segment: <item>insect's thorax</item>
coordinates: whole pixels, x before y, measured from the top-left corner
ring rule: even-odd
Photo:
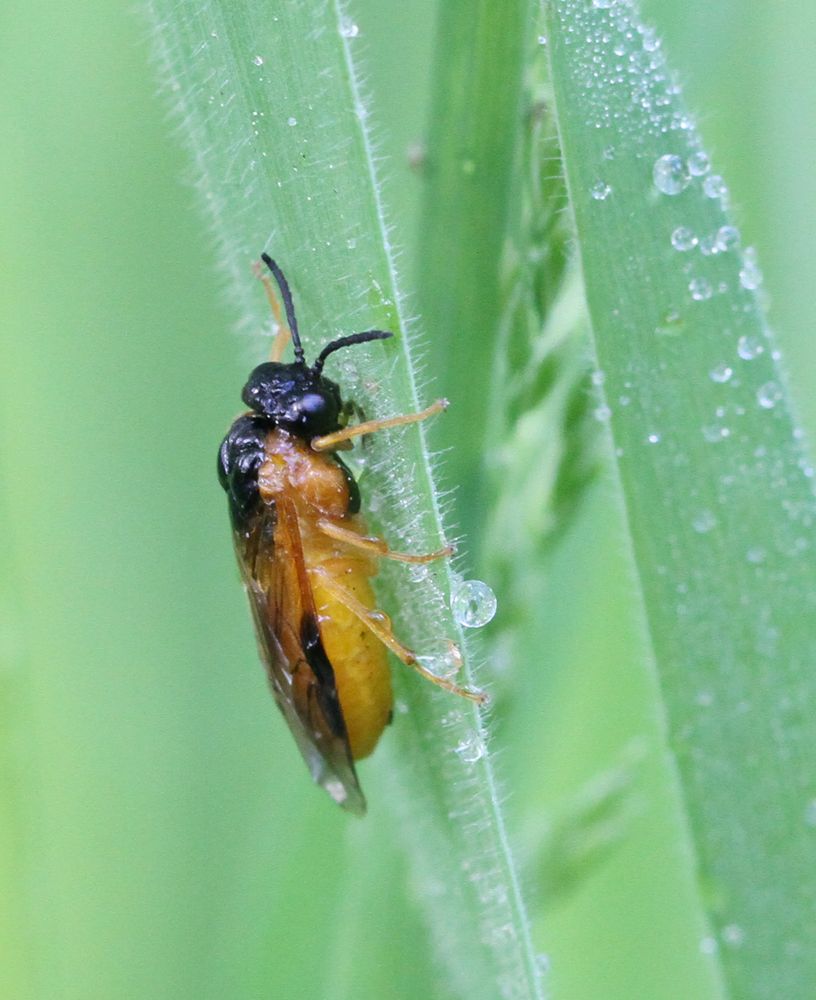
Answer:
[[[352,493],[353,481],[345,468],[337,462],[330,453],[319,453],[312,450],[306,442],[280,428],[270,431],[266,439],[265,459],[258,471],[258,488],[261,500],[269,504],[284,493],[295,501],[301,515],[312,511],[316,517],[321,516],[332,518],[346,517],[352,507]]]

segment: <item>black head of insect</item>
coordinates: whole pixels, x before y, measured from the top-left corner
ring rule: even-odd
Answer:
[[[262,260],[273,274],[280,289],[294,348],[295,361],[291,363],[267,362],[255,367],[242,391],[242,399],[253,411],[294,434],[306,439],[331,433],[340,429],[343,403],[338,385],[321,374],[326,359],[337,350],[360,343],[390,338],[393,333],[376,330],[367,331],[339,338],[326,345],[311,366],[306,363],[299,333],[292,296],[287,280],[278,265],[267,254],[262,254]]]

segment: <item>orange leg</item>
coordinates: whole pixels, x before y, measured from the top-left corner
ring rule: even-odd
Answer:
[[[381,430],[397,427],[420,422],[446,409],[449,404],[447,400],[441,399],[425,409],[417,413],[368,421],[330,434],[314,438],[311,443],[311,448],[316,451],[322,451],[334,449],[355,437],[371,434]]]
[[[411,564],[424,564],[450,556],[455,552],[454,547],[450,545],[431,553],[421,554],[410,554],[391,551],[385,540],[375,536],[363,536],[326,518],[320,518],[317,522],[318,529],[326,535],[351,546],[373,554],[380,557]]]
[[[404,664],[412,668],[429,681],[446,690],[483,705],[488,699],[484,692],[464,688],[445,678],[435,674],[420,663],[415,653],[397,640],[392,631],[390,621],[384,613],[370,609],[361,603],[355,595],[333,579],[331,575],[319,566],[309,571],[320,575],[322,585],[341,604],[353,614]]]
[[[262,283],[273,314],[277,332],[273,342],[270,354],[270,360],[274,362],[280,362],[286,347],[291,339],[291,333],[283,319],[279,302],[269,275],[257,265],[255,269],[255,273]]]

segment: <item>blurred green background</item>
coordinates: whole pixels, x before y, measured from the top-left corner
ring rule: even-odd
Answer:
[[[98,0],[48,9],[10,0],[0,21],[0,136],[2,357],[0,686],[3,708],[0,742],[0,996],[12,998],[211,997],[361,998],[441,996],[403,866],[376,801],[377,759],[363,769],[374,808],[364,824],[349,822],[313,788],[266,691],[233,562],[224,501],[213,475],[216,445],[239,405],[239,385],[263,346],[234,336],[205,230],[148,61],[149,33],[137,15]],[[587,780],[620,761],[634,740],[640,748],[635,814],[626,837],[605,861],[548,903],[527,883],[537,945],[549,958],[553,995],[571,1000],[676,1000],[713,995],[668,765],[663,752],[613,485],[600,481],[543,573],[557,582],[542,610],[540,630],[561,673],[549,669],[548,657],[517,667],[519,694],[496,713],[498,764],[507,791],[511,832],[522,847],[547,817],[562,815]],[[816,159],[816,12],[808,0],[772,7],[759,3],[654,0],[647,6],[687,87],[717,169],[727,177],[746,241],[758,246],[771,308],[805,429],[816,430],[811,302],[816,216],[812,165]],[[362,0],[352,6],[361,30],[376,130],[386,159],[386,190],[409,278],[421,184],[405,153],[424,128],[436,5],[430,0],[390,6]]]

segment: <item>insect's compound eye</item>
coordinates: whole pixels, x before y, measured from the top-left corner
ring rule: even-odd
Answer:
[[[328,433],[337,429],[338,423],[339,404],[331,392],[311,389],[299,394],[292,408],[292,422],[302,428],[304,432],[314,435]]]
[[[304,417],[308,419],[323,416],[331,407],[330,401],[322,394],[315,392],[307,392],[300,398],[298,407]]]

